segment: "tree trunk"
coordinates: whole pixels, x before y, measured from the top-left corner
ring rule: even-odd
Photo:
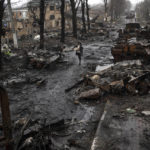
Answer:
[[[104,5],[105,9],[104,7],[105,11],[105,20],[107,23],[107,14],[108,16],[107,11],[107,7],[108,1],[106,0],[104,0]]]
[[[1,112],[2,116],[3,130],[5,139],[7,142],[6,146],[5,144],[5,149],[8,150],[13,150],[12,136],[12,132],[11,119],[9,104],[8,95],[5,89],[1,87],[0,88],[0,98]]]
[[[89,9],[88,0],[86,0],[86,10],[87,18],[88,30],[90,30],[90,22],[89,13]]]
[[[114,2],[111,0],[110,3],[110,8],[111,20],[112,22],[114,19]]]
[[[2,54],[1,50],[2,42],[1,44],[2,40],[1,42],[2,36],[2,20],[3,16],[2,18],[2,12],[0,10],[0,70],[2,70]],[[0,7],[2,8],[1,5]],[[0,3],[1,3],[1,2],[0,1]]]
[[[106,20],[105,21],[107,22],[107,9],[105,5],[105,18]]]
[[[61,0],[61,42],[64,43],[65,41],[65,0]]]
[[[43,49],[44,47],[44,26],[45,16],[44,12],[45,4],[45,0],[40,0],[40,49]]]
[[[15,23],[14,22],[12,9],[10,0],[7,0],[8,6],[8,10],[11,23],[12,32],[13,36],[14,47],[17,48],[18,48],[18,43],[17,34],[15,28]]]
[[[81,6],[82,4],[82,17],[83,29],[83,33],[86,33],[86,29],[85,16],[85,2],[83,0]]]
[[[76,39],[77,37],[77,14],[75,6],[75,1],[74,0],[70,0],[72,12],[72,21],[73,31],[73,35]]]
[[[2,23],[3,16],[4,10],[4,1],[6,0],[1,0],[0,3],[0,70],[2,70],[2,55],[1,48],[2,44],[1,41],[3,32]]]

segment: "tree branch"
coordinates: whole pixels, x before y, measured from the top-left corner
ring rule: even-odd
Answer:
[[[77,11],[81,2],[81,0],[78,1],[76,0],[76,5],[77,3],[75,10]]]

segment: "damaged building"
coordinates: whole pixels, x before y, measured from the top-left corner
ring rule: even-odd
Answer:
[[[149,20],[144,24],[135,20],[135,15],[127,15],[125,10],[131,10],[130,3],[131,0],[119,0],[101,1],[106,4],[92,6],[89,0],[33,0],[20,7],[16,7],[12,9],[12,14],[14,22],[14,28],[12,18],[10,18],[7,8],[5,10],[3,19],[0,12],[0,18],[4,28],[0,28],[0,37],[2,41],[0,44],[0,145],[0,150],[150,150],[150,35]],[[144,1],[147,5],[149,0],[145,0],[139,4],[142,8]],[[131,22],[126,25],[127,19]],[[18,35],[15,37],[14,29]],[[15,45],[18,40],[18,47]]]
[[[13,13],[13,17],[15,25],[15,31],[17,32],[18,38],[35,34],[38,34],[39,32],[39,26],[38,22],[39,20],[40,10],[39,6],[41,1],[33,0],[28,3],[17,8],[14,8],[12,9]],[[60,13],[61,4],[60,0],[55,1],[57,0],[50,1],[52,0],[47,0],[45,3],[45,32],[57,31],[61,29],[61,11]],[[6,36],[8,39],[12,39],[11,28],[11,22],[9,18],[9,14],[7,8],[5,11],[4,24],[6,32]],[[70,6],[69,1],[66,1],[65,4],[65,13],[68,14],[70,13]],[[66,20],[66,29],[70,29],[72,25],[71,24],[71,19]]]

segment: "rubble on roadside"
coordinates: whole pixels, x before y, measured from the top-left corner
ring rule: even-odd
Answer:
[[[59,61],[60,56],[58,55],[49,56],[49,59],[48,57],[46,58],[42,56],[34,54],[35,53],[31,54],[33,53],[28,53],[29,61],[29,63],[33,68],[40,69],[48,67],[51,63],[56,62],[58,59]]]
[[[5,45],[2,45],[2,53],[6,55],[10,55],[11,54],[11,50],[7,44],[3,44]]]
[[[84,86],[83,90],[80,95],[79,93],[78,100],[85,99],[93,99],[97,98],[98,99],[104,95],[107,94],[113,94],[122,95],[126,94],[133,95],[142,95],[149,94],[150,92],[150,68],[149,63],[150,57],[149,53],[150,49],[150,45],[149,40],[145,39],[138,41],[137,36],[138,35],[143,33],[139,24],[127,24],[125,29],[123,30],[125,31],[120,30],[119,33],[119,37],[117,40],[117,44],[116,46],[112,48],[112,54],[114,57],[114,61],[119,63],[102,67],[97,67],[96,72],[91,72],[87,73],[84,77]],[[95,92],[99,90],[100,92]],[[85,88],[88,87],[88,90]],[[146,31],[146,33],[150,31]],[[100,68],[100,70],[97,69]]]
[[[131,60],[133,61],[128,60],[128,61],[119,62],[116,64],[112,65],[106,69],[95,72],[90,72],[84,76],[84,85],[83,92],[82,91],[80,95],[79,93],[79,100],[84,99],[98,99],[104,95],[105,94],[113,94],[122,95],[126,94],[133,95],[144,95],[149,93],[150,91],[150,67],[145,65],[140,61],[142,60]],[[85,90],[87,86],[91,88],[89,89],[84,91]]]
[[[88,91],[82,92],[79,97],[79,99],[98,99],[100,97],[101,93],[99,88],[95,88],[97,89],[92,89]]]
[[[33,120],[31,115],[30,117],[26,118],[22,118],[18,120],[14,123],[14,129],[16,133],[15,134],[16,138],[15,143],[15,148],[18,149],[30,149],[39,147],[43,147],[44,149],[47,147],[56,147],[58,146],[56,141],[54,139],[55,136],[67,136],[70,134],[66,131],[68,127],[69,123],[65,120],[64,119],[54,123],[48,124],[47,124],[46,120],[41,121],[39,120]]]
[[[150,111],[142,111],[141,113],[146,116],[150,116]]]
[[[122,29],[118,31],[119,33],[119,37],[116,42],[116,44],[112,49],[112,54],[114,58],[114,61],[117,62],[124,60],[142,59],[143,59],[147,62],[149,62],[150,58],[150,42],[149,29],[141,29],[140,24],[136,23],[130,23],[129,25],[128,23],[123,31]]]

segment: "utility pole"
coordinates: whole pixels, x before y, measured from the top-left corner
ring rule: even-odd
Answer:
[[[15,30],[15,23],[14,22],[12,9],[10,0],[7,0],[8,8],[9,15],[11,23],[11,27],[13,36],[14,47],[17,48],[18,48],[18,43],[17,34]]]

